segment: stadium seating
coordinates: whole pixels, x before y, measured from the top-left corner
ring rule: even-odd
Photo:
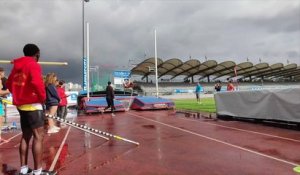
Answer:
[[[242,82],[237,84],[235,82],[234,84],[237,88],[237,89],[241,91],[244,90],[252,90],[273,89],[295,88],[300,87],[300,82],[250,82]],[[189,93],[194,93],[196,85],[196,83],[171,82],[159,82],[158,86],[159,88],[159,95],[170,95],[176,93],[176,89],[178,89],[183,90],[180,92]],[[156,88],[155,83],[135,82],[140,85],[143,92],[141,95],[147,96],[156,94]],[[214,87],[214,83],[201,82],[201,86],[202,85],[204,89],[204,93],[209,94],[211,94],[215,92]],[[226,84],[227,86],[226,82],[222,83],[222,91],[226,90]]]

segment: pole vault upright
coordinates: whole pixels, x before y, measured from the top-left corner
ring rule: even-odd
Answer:
[[[89,57],[90,53],[89,55],[89,22],[87,22],[86,25],[87,34],[85,35],[87,36],[86,41],[86,47],[87,45],[86,51],[87,55],[86,53],[87,67],[87,73],[86,71],[87,79],[87,97],[89,100],[90,96],[90,75],[89,71],[90,73],[89,68],[90,68]]]
[[[157,63],[158,65],[157,60],[157,47],[156,34],[156,30],[154,30],[155,40],[155,75],[156,89],[156,96],[157,98],[159,93],[158,90],[158,67]]]

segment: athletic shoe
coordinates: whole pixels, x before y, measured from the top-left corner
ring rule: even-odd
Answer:
[[[110,115],[113,117],[117,116],[113,113]]]
[[[59,131],[60,129],[60,127],[54,126],[53,125],[54,129]]]
[[[46,133],[50,134],[59,132],[59,130],[58,130],[53,127],[47,130],[49,131]]]
[[[32,169],[28,168],[28,169],[27,173],[24,174],[20,172],[19,175],[28,175],[32,173]]]
[[[42,170],[43,171],[39,174],[42,175],[55,175],[58,173],[56,171],[52,171]],[[32,174],[34,175],[34,173]]]
[[[104,109],[98,108],[98,110],[102,115],[104,113]]]

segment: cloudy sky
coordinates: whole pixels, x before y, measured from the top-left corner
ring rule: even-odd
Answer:
[[[91,65],[98,65],[102,69],[127,69],[129,63],[139,62],[146,58],[154,56],[154,30],[157,29],[157,36],[158,56],[164,60],[172,58],[179,58],[186,62],[189,57],[205,61],[205,56],[209,59],[214,59],[219,62],[231,60],[241,63],[248,59],[254,63],[258,63],[260,57],[263,61],[271,64],[279,62],[286,64],[288,59],[290,63],[300,64],[300,0],[160,0],[90,0],[85,6],[85,20],[90,23],[90,59]],[[0,0],[0,58],[6,60],[21,56],[23,46],[27,43],[35,43],[40,47],[43,61],[66,61],[70,63],[68,67],[43,66],[44,73],[52,71],[57,72],[59,77],[66,80],[81,83],[82,77],[82,0]],[[2,65],[10,71],[11,65]]]

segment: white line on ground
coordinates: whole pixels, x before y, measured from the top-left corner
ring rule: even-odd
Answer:
[[[55,156],[51,165],[49,169],[49,171],[53,171],[57,162],[63,147],[68,136],[71,128],[71,127],[70,125],[63,140],[62,141],[60,146]]]
[[[300,166],[297,164],[296,163],[281,159],[261,153],[239,146],[226,142],[213,138],[200,134],[184,129],[177,127],[161,122],[147,118],[134,114],[131,112],[129,112],[129,116],[130,115],[140,118],[157,123],[165,126],[179,130],[190,134],[194,135],[210,140],[236,148],[244,151],[252,153],[268,158],[284,163],[294,166]]]
[[[7,138],[7,142],[2,142],[0,145],[0,146],[4,144],[8,143],[13,139],[23,133],[21,132],[17,134],[8,139]]]
[[[210,123],[196,120],[183,118],[179,118],[179,119],[191,121],[197,121],[198,123],[210,125],[217,126],[230,129],[235,130],[241,131],[244,132],[256,134],[266,136],[277,138],[290,141],[296,142],[300,143],[300,140],[284,137],[274,135],[270,134],[263,133],[249,130],[242,129],[228,126],[226,126],[218,124]]]

